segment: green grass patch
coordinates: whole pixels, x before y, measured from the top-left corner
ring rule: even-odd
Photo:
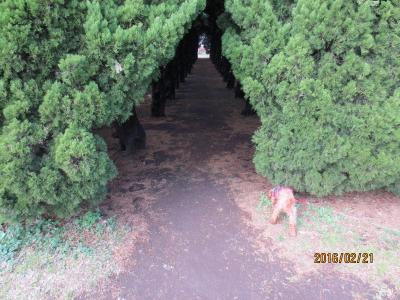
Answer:
[[[271,202],[265,193],[262,193],[260,197],[259,203],[258,204],[256,208],[257,211],[259,211],[272,206],[272,204]]]
[[[114,255],[114,247],[122,247],[121,243],[134,228],[118,223],[116,217],[104,217],[99,210],[88,211],[73,219],[66,221],[37,220],[28,225],[10,224],[0,232],[0,299],[72,299],[78,295],[80,291],[85,290],[95,285],[99,281],[118,271],[118,267],[115,262]]]
[[[11,224],[4,230],[0,232],[0,264],[13,264],[20,251],[25,247],[33,247],[36,251],[53,252],[58,252],[67,255],[75,250],[88,255],[92,253],[91,247],[84,241],[82,233],[87,231],[99,237],[108,232],[113,232],[116,228],[116,218],[111,218],[103,219],[99,210],[89,211],[67,224],[62,224],[58,221],[40,219],[27,226],[23,226],[19,224]],[[75,239],[82,234],[82,238]]]

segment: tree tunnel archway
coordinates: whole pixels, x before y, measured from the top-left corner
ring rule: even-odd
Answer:
[[[400,161],[398,153],[398,114],[399,96],[400,68],[397,59],[400,49],[396,43],[400,35],[397,29],[400,17],[395,1],[381,1],[373,5],[367,1],[345,1],[338,4],[334,0],[262,1],[207,1],[203,0],[157,1],[71,1],[49,5],[30,2],[20,6],[11,0],[0,3],[0,38],[5,47],[0,54],[0,154],[0,208],[10,218],[22,218],[45,211],[57,215],[69,215],[82,203],[95,203],[105,197],[107,182],[116,176],[116,168],[109,158],[105,143],[96,133],[96,129],[118,122],[123,123],[131,117],[133,107],[142,101],[149,87],[155,86],[153,115],[163,115],[163,99],[167,98],[164,78],[178,77],[177,72],[170,76],[171,70],[179,69],[179,80],[183,80],[195,59],[196,37],[199,32],[206,32],[211,38],[211,59],[231,88],[235,86],[238,96],[243,96],[242,88],[232,79],[234,74],[251,102],[243,114],[252,113],[252,106],[263,122],[254,139],[257,146],[255,161],[258,171],[276,184],[283,184],[317,195],[383,188],[399,193]],[[173,62],[176,52],[184,64]],[[310,17],[310,12],[319,16],[318,20]],[[182,49],[191,49],[188,54]]]
[[[224,13],[224,1],[212,1],[208,0],[204,11],[200,12],[188,31],[177,46],[176,53],[173,59],[165,65],[160,67],[160,76],[152,83],[152,96],[153,100],[152,109],[152,115],[155,117],[165,117],[165,104],[167,99],[175,99],[175,89],[179,88],[179,84],[184,82],[185,78],[191,71],[193,65],[197,59],[198,43],[202,34],[207,36],[209,55],[211,60],[222,76],[227,85],[227,88],[235,90],[235,97],[245,99],[245,95],[242,89],[242,84],[234,76],[231,64],[227,58],[223,55],[222,46],[223,25],[217,23],[225,20],[219,20]],[[242,114],[244,115],[251,115],[256,113],[247,99]],[[228,18],[224,15],[223,19]]]

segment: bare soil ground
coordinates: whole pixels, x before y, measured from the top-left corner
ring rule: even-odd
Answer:
[[[286,219],[277,225],[270,225],[267,221],[271,211],[268,202],[260,201],[271,186],[266,179],[256,174],[252,161],[254,148],[250,138],[259,125],[257,118],[240,116],[243,102],[233,98],[233,92],[227,89],[209,60],[199,60],[192,73],[177,93],[177,100],[167,105],[167,118],[155,119],[150,117],[149,101],[145,102],[137,111],[147,133],[147,148],[133,156],[121,156],[117,142],[110,137],[110,131],[105,132],[112,155],[119,169],[120,175],[110,186],[109,198],[102,206],[103,213],[118,216],[120,223],[132,223],[140,229],[140,238],[133,235],[119,251],[121,259],[117,260],[115,275],[98,284],[97,288],[81,295],[78,299],[391,299],[396,299],[399,286],[400,271],[398,253],[400,238],[400,200],[392,195],[381,191],[370,193],[356,193],[344,196],[318,199],[303,196],[299,205],[299,233],[297,238],[288,238]],[[314,264],[313,252],[374,252],[374,264],[348,265]]]

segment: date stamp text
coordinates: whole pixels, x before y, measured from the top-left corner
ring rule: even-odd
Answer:
[[[351,263],[353,264],[358,263],[362,263],[366,264],[369,263],[373,263],[373,253],[365,253],[345,252],[339,253],[331,252],[333,253],[326,252],[328,253],[322,252],[316,252],[314,255],[314,263]]]

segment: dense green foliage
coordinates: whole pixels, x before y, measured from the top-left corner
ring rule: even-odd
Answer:
[[[94,132],[98,128],[128,119],[134,106],[142,100],[152,81],[158,79],[160,68],[173,59],[178,45],[198,15],[205,9],[212,22],[223,9],[222,2],[199,0],[123,0],[81,1],[3,0],[0,6],[0,221],[36,216],[42,214],[63,216],[71,214],[82,204],[95,204],[105,197],[107,182],[116,176],[116,168],[108,156],[105,141]],[[212,28],[214,48],[221,52],[220,36],[224,30],[223,52],[230,62],[234,73],[261,119],[262,125],[253,139],[258,146],[254,160],[258,171],[276,184],[283,184],[317,195],[384,188],[400,193],[400,0],[376,1],[346,0],[225,0],[226,13],[217,21],[221,30]]]
[[[0,108],[2,112],[0,116],[1,133],[0,138],[0,213],[3,219],[25,218],[45,213],[62,216],[70,214],[82,203],[96,203],[104,198],[107,182],[116,175],[116,169],[108,156],[105,142],[92,130],[112,123],[116,120],[123,121],[129,117],[133,106],[141,101],[152,80],[158,76],[159,66],[166,64],[174,55],[175,48],[198,14],[205,6],[205,0],[157,1],[129,0],[77,1],[5,0],[0,3]]]
[[[226,0],[226,8],[229,14],[230,24],[226,25],[226,16],[224,23],[227,29],[223,39],[224,54],[230,59],[236,77],[242,82],[246,93],[261,119],[262,125],[254,137],[257,148],[254,160],[258,171],[274,183],[292,186],[299,191],[306,191],[316,195],[338,194],[349,191],[365,191],[384,187],[400,194],[400,4],[398,0],[380,1],[310,0],[287,1],[243,0]]]

